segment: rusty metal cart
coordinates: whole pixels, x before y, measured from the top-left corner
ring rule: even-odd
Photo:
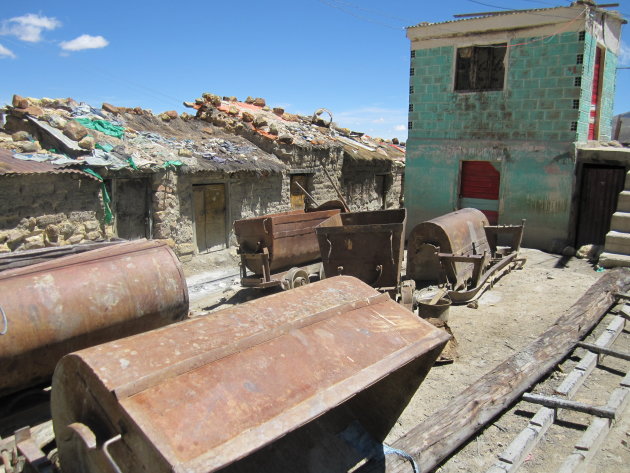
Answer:
[[[355,278],[341,276],[272,295],[214,313],[211,317],[201,317],[67,355],[56,368],[52,390],[52,417],[63,473],[157,472],[228,473],[251,471],[266,473],[285,471],[312,473],[319,471],[346,472],[364,460],[366,440],[380,447],[435,360],[450,337]]]
[[[453,303],[465,303],[477,296],[495,279],[505,272],[524,264],[524,259],[518,257],[525,221],[518,225],[504,225],[490,226],[485,215],[477,209],[465,208],[418,224],[411,232],[408,240],[407,263],[407,277],[415,280],[418,285],[437,283],[445,285],[449,289],[447,294]],[[500,239],[509,239],[507,246],[499,247]]]
[[[299,210],[234,221],[234,229],[239,247],[238,252],[241,258],[241,285],[247,287],[264,288],[278,286],[285,290],[300,286],[308,283],[310,274],[319,272],[320,255],[314,228],[329,217],[339,214],[340,209],[334,209],[306,211]],[[254,274],[248,275],[248,270]]]
[[[385,210],[356,212],[335,215],[318,225],[315,229],[322,258],[322,263],[326,277],[341,275],[351,275],[382,291],[396,292],[399,288],[403,256],[406,215],[406,209]]]

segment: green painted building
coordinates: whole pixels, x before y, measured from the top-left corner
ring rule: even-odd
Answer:
[[[484,211],[491,222],[508,224],[527,219],[524,245],[558,252],[567,245],[575,245],[580,214],[579,199],[582,168],[579,147],[589,141],[610,141],[616,66],[623,18],[619,14],[596,7],[591,3],[579,1],[568,7],[515,11],[441,23],[421,24],[408,28],[407,35],[411,42],[408,139],[405,178],[405,205],[408,210],[408,230],[420,222],[460,208],[474,207]]]

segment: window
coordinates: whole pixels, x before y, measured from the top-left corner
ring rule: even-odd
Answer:
[[[415,75],[415,68],[410,68],[410,75],[413,76]]]
[[[409,112],[413,112],[414,110],[414,106],[411,102],[409,105]]]
[[[583,54],[577,54],[576,63],[577,64],[583,64]]]
[[[576,122],[571,122],[570,129],[570,131],[577,131],[578,123]]]
[[[413,129],[413,123],[412,121],[408,121],[408,128],[409,130]]]
[[[574,80],[574,86],[579,87],[581,87],[582,81],[581,77],[575,77]]]
[[[411,50],[411,58],[415,58],[415,54],[416,52],[415,50]]]
[[[574,99],[573,102],[572,108],[575,109],[579,109],[579,99]]]
[[[504,81],[505,71],[504,60],[507,48],[506,43],[482,47],[474,46],[457,49],[455,87],[455,91],[477,91],[502,90],[504,86]]]
[[[414,87],[412,84],[409,88],[409,92],[410,94],[414,94]]]
[[[578,33],[578,40],[580,41],[584,41],[585,39],[585,31],[582,31]]]

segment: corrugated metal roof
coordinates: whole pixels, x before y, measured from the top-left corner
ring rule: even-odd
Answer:
[[[0,149],[0,175],[6,175],[17,174],[15,175],[48,173],[53,174],[64,174],[66,173],[79,174],[83,177],[98,180],[94,177],[80,170],[73,169],[69,169],[65,167],[44,162],[28,161],[14,158],[10,151]]]
[[[439,22],[422,22],[418,24],[407,27],[408,28],[423,27],[437,25],[441,25],[479,19],[484,18],[502,16],[524,13],[533,13],[544,12],[547,17],[549,13],[555,10],[565,10],[571,8],[571,6],[566,7],[562,6],[560,7],[544,8],[536,9],[514,10],[507,10],[504,12],[499,12],[488,15],[481,14],[478,16],[464,18],[460,18]]]

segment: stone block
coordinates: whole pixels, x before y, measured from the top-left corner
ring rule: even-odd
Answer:
[[[83,241],[84,235],[82,234],[76,234],[78,235],[74,235],[67,239],[68,243],[71,244],[77,244]]]
[[[181,243],[183,244],[179,244],[175,247],[175,251],[178,256],[180,256],[194,253],[195,249],[194,245],[191,243]]]
[[[59,214],[43,215],[36,218],[36,225],[41,228],[45,228],[50,225],[57,224],[61,223],[65,218],[64,214],[61,213]]]
[[[93,241],[101,239],[103,236],[101,232],[99,231],[90,231],[85,237],[85,239]]]
[[[38,249],[46,247],[43,235],[36,235],[26,238],[23,245],[23,249],[25,250]]]

